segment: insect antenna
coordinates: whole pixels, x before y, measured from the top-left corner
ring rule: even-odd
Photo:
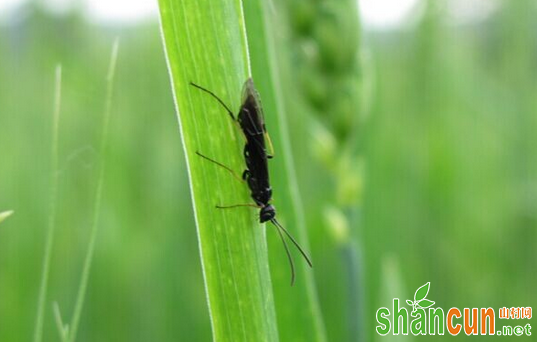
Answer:
[[[286,230],[278,224],[275,225],[275,226],[282,242],[284,246],[290,265],[291,269],[291,286],[295,285],[294,284],[295,276],[295,271],[294,262],[292,256],[290,252],[287,244],[281,231],[283,228],[284,232]]]
[[[236,119],[233,113],[225,103],[216,95],[211,91],[198,85],[193,83],[194,82],[190,82],[190,86],[191,85],[207,93],[217,100],[226,110],[230,116],[235,122],[236,120]]]
[[[310,259],[298,243],[286,229],[282,226],[279,223],[274,217],[271,221],[272,223],[284,232],[293,243],[302,255],[310,267],[311,268],[313,267]]]

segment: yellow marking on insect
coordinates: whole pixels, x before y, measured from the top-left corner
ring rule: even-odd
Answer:
[[[272,142],[268,133],[269,132],[265,132],[264,134],[268,143],[269,149],[270,152],[268,156],[271,158],[274,157],[275,154]]]

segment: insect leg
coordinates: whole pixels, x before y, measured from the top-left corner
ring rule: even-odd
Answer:
[[[228,171],[238,180],[242,182],[244,182],[244,179],[238,175],[230,168],[221,163],[206,156],[196,151],[195,153],[199,156],[223,168]]]
[[[249,204],[238,204],[226,206],[223,206],[217,205],[216,208],[221,209],[227,209],[241,207],[250,207],[258,209],[262,208],[261,207],[255,204],[251,204],[251,203]]]

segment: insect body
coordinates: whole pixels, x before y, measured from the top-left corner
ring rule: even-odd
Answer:
[[[243,102],[238,117],[238,121],[246,138],[246,144],[244,148],[244,155],[247,168],[243,174],[243,179],[246,180],[251,191],[251,196],[256,203],[261,208],[260,213],[260,221],[261,223],[275,219],[275,208],[269,203],[272,197],[272,191],[269,180],[268,164],[267,160],[269,156],[266,150],[265,141],[266,129],[263,120],[263,115],[258,96],[251,79],[248,79],[243,89]]]
[[[269,221],[276,227],[283,244],[290,263],[291,271],[291,285],[293,285],[295,276],[294,265],[293,260],[282,232],[288,237],[297,248],[311,268],[312,264],[309,258],[297,242],[290,234],[276,219],[276,211],[274,206],[270,202],[272,198],[272,190],[269,179],[268,160],[273,156],[267,153],[265,138],[266,136],[271,147],[270,140],[267,135],[261,103],[253,82],[250,77],[245,83],[243,89],[243,93],[242,104],[237,118],[227,106],[215,94],[208,90],[195,84],[191,83],[191,85],[211,95],[225,108],[232,119],[239,124],[240,128],[244,135],[246,142],[243,152],[246,164],[246,168],[243,173],[241,178],[246,181],[250,190],[252,198],[256,204],[235,205],[226,207],[216,206],[219,208],[228,208],[242,206],[252,206],[260,208],[259,218],[261,223]],[[211,159],[197,152],[198,155],[234,173],[231,169],[222,164]]]

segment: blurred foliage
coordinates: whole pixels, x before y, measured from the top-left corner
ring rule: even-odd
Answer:
[[[209,322],[181,146],[157,23],[99,26],[87,24],[79,13],[57,18],[31,8],[0,27],[0,206],[17,212],[0,226],[0,341],[30,340],[34,319],[48,210],[54,66],[61,61],[64,75],[60,132],[60,184],[56,245],[53,255],[49,300],[57,300],[65,317],[71,316],[88,236],[98,156],[96,151],[104,102],[106,66],[113,37],[122,36],[104,196],[101,226],[79,336],[81,341],[211,340]],[[536,7],[531,0],[503,1],[499,9],[484,21],[456,24],[449,20],[444,1],[430,1],[420,20],[397,31],[363,31],[361,40],[374,63],[355,70],[363,82],[366,73],[373,74],[373,92],[364,99],[373,104],[367,121],[351,116],[359,126],[355,149],[362,151],[366,162],[362,220],[356,244],[362,248],[363,277],[359,279],[364,296],[363,329],[367,341],[374,341],[375,309],[390,304],[393,297],[408,298],[418,286],[431,281],[430,297],[439,307],[466,307],[537,306],[535,261],[537,246],[537,68]],[[295,160],[306,215],[321,307],[329,341],[344,341],[346,327],[359,321],[345,311],[349,293],[344,279],[350,271],[342,262],[338,239],[328,235],[324,221],[325,195],[335,189],[330,172],[315,160],[320,148],[334,148],[329,138],[312,150],[311,138],[315,122],[321,121],[325,129],[342,137],[354,133],[333,123],[331,103],[341,92],[325,81],[326,73],[337,80],[340,65],[349,65],[350,55],[329,50],[349,48],[340,42],[359,38],[354,31],[334,42],[333,30],[354,30],[356,24],[330,19],[336,5],[296,1],[297,10],[284,11],[295,33],[327,42],[314,58],[293,70],[295,46],[280,51],[289,62],[281,85],[286,94]],[[50,303],[45,321],[45,340],[57,340]],[[342,222],[338,213],[328,211],[336,227]],[[319,5],[325,22],[318,21]],[[283,11],[282,2],[276,2],[276,10]],[[315,51],[307,41],[304,51]]]
[[[104,108],[107,66],[113,39],[119,35],[122,41],[116,80],[101,217],[94,262],[78,336],[80,341],[101,340],[130,341],[169,340],[170,336],[184,340],[210,340],[210,329],[183,155],[157,23],[153,21],[135,26],[113,26],[99,27],[88,24],[76,13],[63,18],[53,17],[33,8],[26,8],[19,19],[0,25],[0,144],[2,151],[0,166],[0,208],[13,208],[18,213],[1,224],[0,237],[0,341],[17,341],[30,340],[35,315],[49,204],[50,153],[55,64],[63,64],[62,118],[60,124],[60,185],[56,233],[46,310],[44,341],[59,340],[52,314],[52,300],[58,301],[64,319],[71,317],[88,240],[100,156],[98,152]]]
[[[276,1],[281,18],[280,25],[275,25],[282,42],[280,65],[282,83],[287,95],[287,111],[293,112],[292,130],[299,159],[296,164],[303,168],[300,185],[307,195],[306,216],[310,218],[308,227],[312,235],[313,251],[323,251],[314,258],[316,279],[319,285],[321,305],[328,341],[354,341],[360,339],[360,295],[361,289],[359,252],[352,236],[359,227],[359,202],[362,192],[363,177],[360,159],[359,126],[363,124],[362,84],[360,56],[360,32],[358,18],[357,3],[351,0],[306,2],[295,0],[291,1]],[[320,184],[316,188],[310,184]]]
[[[285,51],[289,50],[287,43],[281,38],[286,33],[281,11],[274,7],[275,3],[258,0],[244,4],[245,16],[248,36],[252,74],[262,98],[264,115],[266,126],[274,145],[274,158],[269,161],[271,185],[273,189],[273,201],[278,209],[278,219],[310,255],[309,232],[305,224],[305,213],[298,187],[297,162],[292,151],[291,138],[296,139],[294,127],[289,125],[295,113],[286,104],[286,95],[295,93],[286,87],[293,84],[286,79]],[[282,272],[282,265],[288,264],[287,255],[282,253],[281,244],[276,234],[270,232],[267,236],[269,246],[278,245],[270,249],[269,258],[280,340],[285,341],[323,342],[327,340],[314,277],[315,267],[310,268],[300,254],[291,246],[297,272],[297,283],[291,287],[287,285],[287,272]]]
[[[362,234],[366,263],[366,326],[374,325],[375,309],[388,304],[394,296],[404,298],[423,283],[431,281],[431,295],[439,307],[473,307],[536,306],[537,296],[533,288],[536,281],[535,261],[537,246],[537,134],[537,103],[535,95],[537,90],[537,38],[535,34],[536,7],[532,1],[504,1],[492,16],[481,22],[455,25],[446,18],[446,2],[428,1],[424,16],[416,27],[399,32],[379,32],[369,37],[377,66],[377,94],[367,134],[367,188],[364,200],[364,227]]]

